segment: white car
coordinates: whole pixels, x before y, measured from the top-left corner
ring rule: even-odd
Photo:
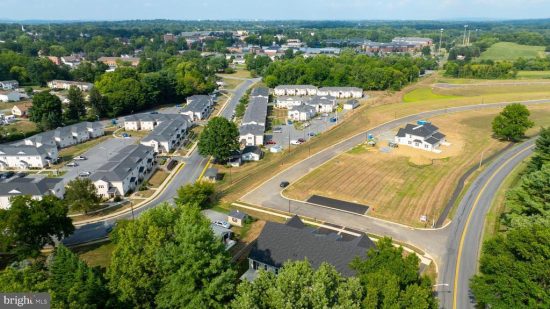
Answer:
[[[88,159],[84,156],[80,155],[76,157],[74,157],[74,160],[86,160]]]
[[[282,147],[279,145],[275,145],[277,146],[270,147],[270,152],[273,153],[277,153],[282,151]]]
[[[73,161],[70,162],[65,165],[68,167],[74,167],[78,166],[78,163],[77,163]]]
[[[88,171],[84,171],[82,172],[81,172],[78,174],[80,178],[81,177],[89,177],[91,174],[92,173]]]
[[[292,145],[299,145],[303,143],[299,140],[291,140],[290,143]]]
[[[231,226],[228,222],[220,220],[216,221],[214,221],[213,224],[224,228],[229,229]]]

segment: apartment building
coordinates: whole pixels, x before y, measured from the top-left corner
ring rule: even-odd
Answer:
[[[54,145],[59,149],[82,143],[94,138],[96,138],[104,135],[104,126],[99,122],[82,122],[79,123],[63,127],[37,134],[24,140],[24,145],[39,147],[43,145]]]
[[[187,98],[187,105],[182,109],[181,114],[186,115],[193,121],[198,121],[207,119],[212,112],[214,103],[212,97],[207,95],[194,95]]]
[[[38,147],[22,145],[20,146],[7,145],[5,146],[0,146],[0,169],[4,170],[9,169],[22,169],[24,170],[36,168],[44,168],[57,161],[58,157],[57,147],[45,145]]]
[[[155,153],[167,153],[173,151],[187,135],[187,131],[189,127],[189,122],[185,119],[183,115],[178,115],[183,119],[172,119],[163,121],[156,126],[149,135],[143,138],[140,143],[143,145],[155,148],[154,149]]]
[[[92,89],[93,88],[93,84],[92,83],[82,82],[73,81],[59,80],[52,80],[47,83],[48,87],[52,89],[63,89],[67,90],[74,86],[78,88],[82,91],[88,91]]]
[[[362,98],[363,94],[363,90],[361,88],[353,87],[323,87],[318,90],[317,95],[322,96],[332,96],[338,99],[355,98]]]
[[[312,85],[280,85],[276,87],[275,86],[274,91],[275,95],[280,96],[312,96],[317,94],[318,88]]]
[[[16,196],[26,195],[37,200],[41,200],[46,195],[53,195],[59,198],[63,198],[65,192],[63,180],[62,178],[50,178],[44,175],[28,175],[30,176],[20,177],[14,176],[0,182],[0,209],[7,209],[11,207],[11,199]]]

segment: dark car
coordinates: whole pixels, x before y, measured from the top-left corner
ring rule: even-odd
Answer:
[[[287,181],[283,181],[280,183],[280,187],[283,188],[287,187],[289,184],[289,182]]]
[[[300,138],[299,137],[298,142],[303,143],[305,143],[305,139],[304,138]]]
[[[276,142],[272,140],[268,140],[267,142],[266,140],[266,145],[272,145],[276,144]]]

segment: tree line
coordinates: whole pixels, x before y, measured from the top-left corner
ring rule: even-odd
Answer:
[[[429,58],[415,58],[408,56],[394,55],[383,58],[357,54],[350,50],[346,50],[336,57],[322,55],[310,58],[299,56],[274,62],[268,62],[262,59],[260,65],[257,59],[251,61],[247,57],[247,66],[251,69],[255,69],[258,74],[262,76],[267,86],[272,87],[283,84],[311,84],[317,86],[350,86],[357,87],[367,90],[397,90],[414,81],[427,69],[433,69],[437,67],[436,60]]]
[[[505,204],[506,212],[502,214],[500,218],[505,230],[484,243],[480,260],[480,273],[471,279],[470,286],[479,305],[484,308],[548,308],[550,304],[550,293],[548,288],[550,284],[550,134],[550,128],[542,128],[536,142],[534,153],[516,185],[506,193]]]

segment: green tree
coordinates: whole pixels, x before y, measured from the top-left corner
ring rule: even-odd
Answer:
[[[224,118],[220,117],[214,117],[208,122],[200,136],[198,145],[199,153],[205,156],[212,156],[216,159],[223,162],[227,161],[233,153],[239,149],[239,140],[238,142],[239,132],[235,124]]]
[[[48,288],[47,280],[48,278],[48,274],[42,262],[38,262],[28,265],[28,261],[25,260],[20,262],[16,262],[5,268],[4,270],[0,271],[0,291],[5,293],[38,292],[46,292]]]
[[[237,295],[231,303],[231,307],[236,309],[255,308],[259,309],[272,308],[361,308],[363,290],[357,278],[345,278],[331,265],[324,263],[315,271],[307,260],[286,263],[279,271],[277,275],[271,272],[261,271],[258,277],[252,282],[244,281],[237,287]]]
[[[524,136],[526,130],[534,126],[534,123],[529,118],[530,113],[526,106],[518,103],[512,104],[505,107],[501,113],[493,120],[492,125],[494,135],[498,138],[513,141],[520,141]]]
[[[422,55],[426,56],[430,56],[431,54],[431,50],[430,46],[424,46],[421,51]]]
[[[51,261],[48,265],[49,275],[48,283],[49,291],[52,296],[52,307],[57,308],[105,308],[110,298],[109,292],[101,273],[87,266],[86,263],[79,259],[78,256],[61,244],[56,248]]]
[[[57,96],[53,95],[46,91],[34,94],[32,102],[33,104],[29,111],[30,115],[30,120],[37,124],[38,127],[42,130],[47,130],[56,128],[61,125],[62,115],[62,104],[60,100]]]
[[[203,209],[208,207],[212,201],[212,197],[215,191],[215,187],[214,184],[207,182],[196,182],[196,183],[184,185],[177,190],[177,195],[174,199],[177,205],[194,205],[198,206]]]
[[[12,198],[10,209],[0,209],[0,229],[5,232],[0,235],[0,250],[16,254],[21,257],[32,256],[39,254],[40,249],[47,244],[51,245],[55,244],[55,239],[61,239],[71,234],[74,230],[71,219],[67,217],[68,209],[65,203],[54,196],[46,195],[40,200],[35,200],[28,196],[17,196]]]
[[[437,308],[437,301],[433,295],[431,280],[424,276],[418,275],[419,259],[415,254],[411,254],[404,256],[402,247],[397,248],[392,245],[392,241],[388,238],[384,238],[377,243],[377,248],[369,250],[367,259],[356,258],[350,266],[357,271],[357,275],[364,289],[365,297],[363,303],[367,308],[391,307],[410,308],[408,307],[421,308]]]
[[[543,165],[550,162],[550,127],[545,128],[541,128],[539,135],[535,143],[536,145],[534,150],[534,154],[529,163],[528,171],[533,171],[540,170]]]
[[[550,221],[548,216],[544,222],[531,224],[510,230],[505,237],[500,235],[488,241],[484,244],[480,262],[480,273],[472,278],[470,285],[476,300],[481,307],[490,308],[550,308],[550,272]]]
[[[131,307],[142,308],[158,307],[163,308],[211,308],[222,307],[229,299],[233,293],[236,274],[231,268],[230,260],[222,242],[213,235],[209,221],[201,214],[199,209],[191,205],[172,207],[165,204],[148,211],[134,221],[120,222],[113,232],[113,240],[116,245],[107,274],[111,291],[116,294],[119,300]]]
[[[85,213],[97,209],[101,200],[93,183],[89,178],[76,178],[68,183],[66,187],[65,195],[64,199],[67,204],[71,210],[76,211],[82,211]]]
[[[92,115],[97,118],[101,118],[106,116],[109,112],[109,106],[105,99],[101,94],[98,89],[94,88],[93,87],[90,91],[89,103],[92,111]]]
[[[82,91],[78,88],[72,85],[69,90],[67,98],[68,98],[69,102],[65,110],[64,118],[66,122],[73,123],[79,122],[81,118],[85,116],[86,112],[85,103],[84,97]]]

